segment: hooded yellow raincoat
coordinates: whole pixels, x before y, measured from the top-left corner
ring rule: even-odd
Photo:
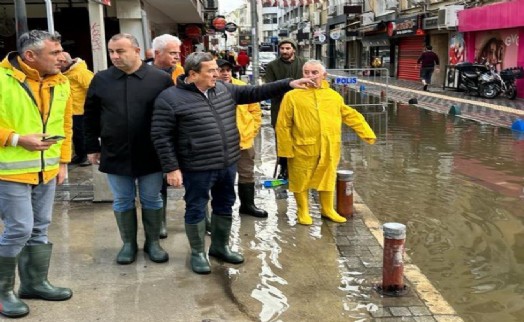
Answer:
[[[320,88],[296,89],[289,92],[284,96],[281,106],[276,125],[278,156],[288,158],[289,188],[290,192],[302,192],[308,189],[315,189],[319,191],[335,191],[336,172],[340,157],[341,135],[341,126],[342,122],[352,128],[361,139],[370,144],[376,142],[376,135],[361,114],[345,104],[343,98],[335,91],[330,88],[327,82],[323,81]]]
[[[87,67],[86,62],[79,58],[77,58],[75,63],[71,66],[63,74],[70,80],[71,94],[73,101],[73,115],[84,115],[84,105],[87,92],[91,81],[94,75]]]

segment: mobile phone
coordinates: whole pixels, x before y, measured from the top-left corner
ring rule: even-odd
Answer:
[[[65,136],[55,135],[54,136],[46,137],[43,138],[42,141],[56,141],[60,140],[65,139]]]

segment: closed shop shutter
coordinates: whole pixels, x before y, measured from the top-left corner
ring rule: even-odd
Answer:
[[[424,48],[424,36],[418,37],[410,37],[401,39],[399,45],[398,72],[398,79],[409,80],[420,80],[419,69],[417,66],[417,60],[421,54]]]

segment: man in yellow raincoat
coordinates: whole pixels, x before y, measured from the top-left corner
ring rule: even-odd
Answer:
[[[344,103],[344,99],[335,91],[330,88],[325,78],[327,74],[325,68],[320,61],[310,60],[303,65],[303,76],[315,80],[317,88],[300,89],[292,90],[285,95],[282,102],[276,126],[276,132],[279,139],[278,150],[278,156],[288,158],[289,174],[289,190],[294,193],[297,204],[297,215],[299,223],[305,225],[312,224],[308,203],[309,189],[316,189],[319,193],[322,216],[341,223],[347,220],[338,214],[333,207],[336,178],[336,172],[340,157],[341,135],[341,122],[351,127],[361,139],[370,144],[376,142],[376,135],[361,114]]]

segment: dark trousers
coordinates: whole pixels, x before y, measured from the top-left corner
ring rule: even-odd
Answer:
[[[196,224],[205,219],[206,213],[206,208],[209,201],[211,191],[211,204],[212,210],[215,215],[232,216],[232,207],[236,199],[236,194],[234,189],[234,185],[236,176],[237,168],[236,163],[224,169],[204,171],[187,171],[183,172],[183,179],[185,190],[184,200],[186,204],[185,219],[185,224]]]
[[[85,147],[84,136],[84,129],[83,125],[84,115],[73,115],[73,135],[72,139],[74,147],[74,151],[76,156],[81,159],[87,156]]]

